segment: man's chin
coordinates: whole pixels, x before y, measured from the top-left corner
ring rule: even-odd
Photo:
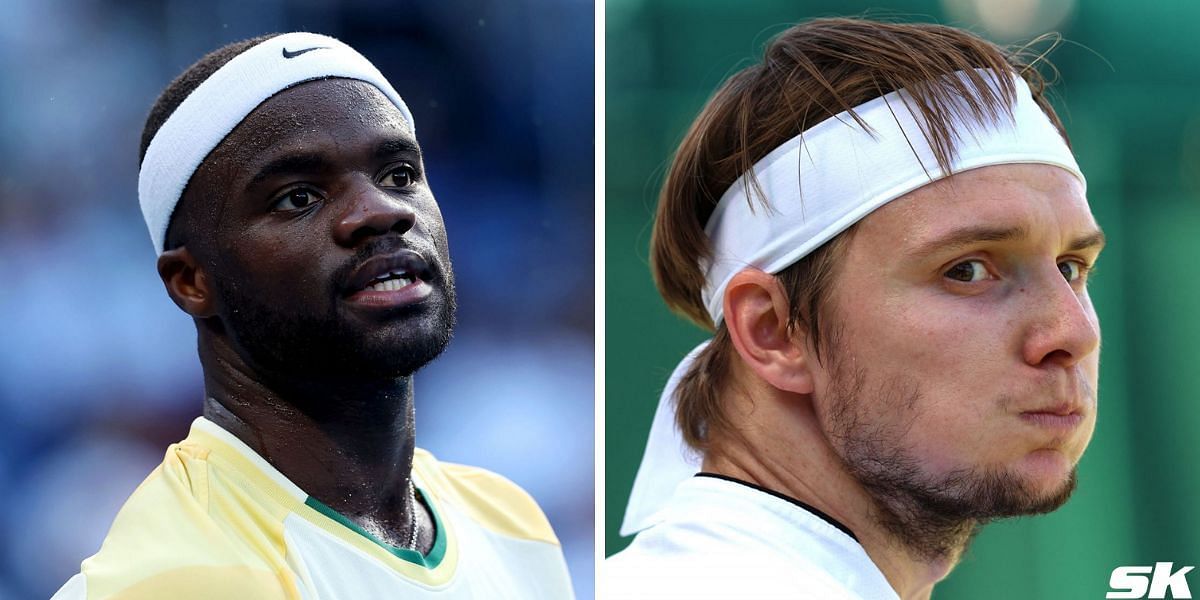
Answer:
[[[1077,477],[1076,470],[1073,466],[1065,473],[1015,473],[1011,471],[1001,474],[992,474],[987,476],[974,487],[970,498],[963,498],[976,506],[963,506],[964,512],[974,512],[974,518],[982,520],[1050,513],[1064,505],[1075,489]]]
[[[1076,488],[1077,480],[1077,471],[1076,467],[1072,467],[1064,474],[1056,474],[1049,477],[1036,479],[1024,486],[1026,492],[1023,512],[1007,516],[1018,516],[1049,513],[1059,508],[1066,503]]]
[[[292,382],[315,381],[332,381],[342,378],[376,379],[411,375],[439,355],[449,342],[455,323],[455,300],[452,288],[438,289],[426,301],[413,305],[390,318],[379,318],[348,310],[344,304],[329,312],[308,312],[263,305],[254,294],[243,293],[237,288],[225,288],[224,305],[237,308],[220,316],[235,348],[247,365],[268,379]]]
[[[420,327],[413,327],[403,331],[390,331],[386,328],[365,339],[348,352],[354,357],[346,366],[351,370],[367,376],[386,377],[403,377],[411,375],[439,356],[446,348],[452,336],[453,323],[422,323]]]
[[[1001,518],[1048,513],[1060,507],[1068,500],[1076,485],[1076,472],[1074,468],[1052,479],[1042,478],[1010,467],[1004,470],[981,470],[960,471],[938,478],[894,479],[888,482],[872,478],[867,486],[873,496],[885,506],[892,507],[904,523],[898,524],[911,526],[914,519],[947,524],[969,521],[984,522]]]

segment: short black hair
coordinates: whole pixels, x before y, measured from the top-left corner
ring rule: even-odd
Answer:
[[[231,43],[206,54],[172,81],[157,98],[147,118],[141,137],[139,160],[139,166],[144,159],[151,141],[161,127],[182,102],[202,83],[214,73],[236,56],[254,46],[280,34],[271,33],[244,40]]]

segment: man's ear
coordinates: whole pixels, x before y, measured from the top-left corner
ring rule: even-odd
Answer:
[[[157,269],[170,297],[183,311],[196,318],[205,318],[215,315],[215,303],[213,291],[210,286],[209,278],[199,263],[185,246],[163,252],[158,258]]]
[[[762,379],[775,388],[799,394],[812,394],[814,385],[804,336],[790,330],[788,326],[788,299],[777,278],[760,270],[751,268],[737,273],[727,286],[724,297],[724,320],[735,348],[745,363]]]

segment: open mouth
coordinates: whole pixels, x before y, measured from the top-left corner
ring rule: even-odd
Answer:
[[[396,291],[411,284],[418,279],[405,270],[400,270],[386,273],[377,277],[363,289],[365,290],[385,292],[388,291]]]
[[[412,250],[405,249],[391,254],[378,255],[365,261],[354,270],[343,288],[348,297],[364,291],[379,292],[397,291],[418,282],[428,283],[435,277],[429,262],[420,254]]]
[[[436,278],[430,263],[419,253],[406,249],[390,254],[378,255],[365,261],[354,270],[343,288],[345,298],[353,304],[364,308],[390,309],[423,303],[433,292],[432,283]]]

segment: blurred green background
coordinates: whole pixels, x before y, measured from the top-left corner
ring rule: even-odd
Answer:
[[[934,590],[935,599],[1103,598],[1114,567],[1172,561],[1176,565],[1200,565],[1200,477],[1195,440],[1200,424],[1200,315],[1200,281],[1196,264],[1200,251],[1200,37],[1200,1],[1129,2],[1057,0],[919,0],[878,3],[818,1],[608,0],[606,7],[606,507],[606,555],[618,551],[630,542],[617,533],[658,395],[676,361],[705,337],[703,332],[668,312],[655,291],[648,269],[647,250],[657,191],[670,156],[704,101],[727,76],[760,55],[763,43],[788,25],[813,17],[863,15],[905,21],[927,21],[965,27],[1005,46],[1057,30],[1068,40],[1050,55],[1061,74],[1054,97],[1089,183],[1089,202],[1110,240],[1091,285],[1103,330],[1099,423],[1081,466],[1078,491],[1069,503],[1052,515],[1007,521],[987,526],[953,574]],[[1200,593],[1199,570],[1189,576],[1193,593]]]

